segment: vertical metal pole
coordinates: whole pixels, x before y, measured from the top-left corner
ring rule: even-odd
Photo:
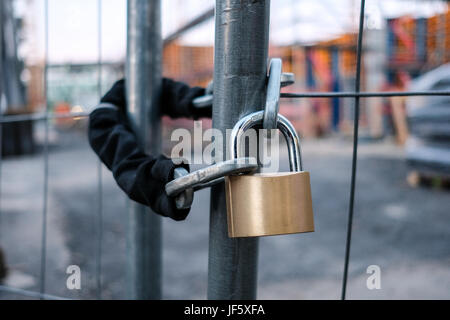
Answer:
[[[98,301],[102,299],[102,252],[103,230],[103,193],[102,162],[98,159],[97,170],[98,179],[97,184],[98,205],[96,217],[97,248],[96,253],[96,293]],[[98,30],[98,44],[97,42],[98,50],[98,70],[97,88],[99,101],[102,95],[102,47],[102,20],[102,0],[97,0],[98,20],[97,24]]]
[[[130,116],[134,123],[143,148],[153,155],[161,152],[161,133],[160,114],[158,106],[158,102],[161,85],[162,46],[161,31],[161,0],[128,0],[128,22],[127,83],[128,105]],[[128,235],[128,266],[129,298],[136,299],[160,299],[162,295],[161,284],[161,271],[162,267],[161,248],[161,219],[147,208],[131,202]]]
[[[344,269],[342,291],[341,299],[345,300],[346,298],[348,271],[350,261],[350,257],[354,209],[356,182],[358,151],[359,126],[360,116],[360,97],[356,95],[355,99],[354,122],[353,144],[352,167],[350,194],[348,219],[347,230],[347,234],[345,254]],[[357,48],[356,75],[355,86],[355,92],[360,94],[361,84],[362,56],[363,43],[365,8],[365,0],[361,0],[359,26]]]
[[[0,1],[0,121],[2,120],[3,116],[3,109],[2,111],[3,105],[3,77],[4,79],[3,72],[3,25],[4,21],[3,14],[3,2]],[[1,205],[2,189],[2,172],[3,150],[3,123],[0,122],[0,246],[0,250],[2,250],[1,246],[3,234],[2,211]]]
[[[45,111],[46,115],[45,122],[45,138],[43,153],[44,151],[44,174],[43,197],[43,208],[41,233],[41,255],[40,278],[40,293],[41,295],[45,293],[46,285],[46,270],[47,248],[47,230],[48,200],[49,178],[49,122],[50,108],[48,100],[48,71],[49,49],[49,0],[45,0],[45,18],[45,46],[44,69],[44,89]]]
[[[262,109],[265,104],[265,86],[267,74],[267,65],[270,12],[270,0],[216,0],[216,29],[215,50],[214,95],[213,126],[225,134],[227,129],[231,129],[241,117],[255,111]],[[208,299],[256,299],[257,278],[258,238],[240,239],[228,238],[224,184],[212,187],[211,200],[208,287]]]

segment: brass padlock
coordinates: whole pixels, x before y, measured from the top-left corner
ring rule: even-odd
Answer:
[[[236,175],[226,177],[226,194],[228,225],[228,230],[230,238],[247,237],[254,237],[297,233],[314,232],[314,224],[309,172],[302,171],[302,166],[299,139],[298,135],[290,122],[285,117],[278,115],[278,128],[283,134],[288,145],[291,172],[281,173],[261,173],[250,175]],[[264,111],[252,114],[240,120],[233,130],[230,138],[231,146],[231,158],[239,158],[240,140],[245,131],[263,123]]]

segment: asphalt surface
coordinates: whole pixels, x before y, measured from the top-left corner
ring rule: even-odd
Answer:
[[[402,149],[386,141],[361,144],[358,171],[355,214],[348,289],[348,299],[450,299],[450,191],[427,188],[410,188],[406,182],[407,169]],[[316,233],[262,238],[260,242],[258,297],[262,299],[338,299],[340,295],[345,246],[351,163],[351,141],[343,138],[306,141],[302,146],[305,168],[310,171],[316,227]],[[95,299],[98,293],[96,289],[97,238],[96,215],[98,203],[97,162],[82,133],[60,134],[54,133],[50,157],[48,209],[48,233],[45,281],[47,293],[70,298]],[[7,159],[2,161],[1,224],[0,245],[5,253],[10,274],[3,284],[28,290],[38,290],[40,281],[40,246],[43,198],[43,154]],[[164,299],[206,299],[209,214],[209,190],[196,193],[194,206],[188,220],[180,223],[164,220],[163,227]],[[103,194],[104,214],[101,264],[102,268],[102,297],[106,299],[126,298],[126,255],[127,201],[107,170],[103,168]],[[68,265],[80,265],[82,283],[81,290],[71,292],[66,286]],[[381,270],[381,290],[369,290],[366,285],[367,269],[371,265],[378,265]],[[0,293],[0,299],[23,298],[17,295]]]

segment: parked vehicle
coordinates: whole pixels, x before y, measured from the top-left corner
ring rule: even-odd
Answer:
[[[450,96],[422,96],[409,98],[406,103],[408,120],[411,135],[406,148],[408,162],[414,170],[421,172],[425,171],[437,174],[450,175]],[[431,71],[416,79],[412,83],[409,89],[411,91],[446,91],[450,90],[450,62]]]

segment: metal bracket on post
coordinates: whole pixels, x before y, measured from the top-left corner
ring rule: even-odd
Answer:
[[[282,65],[282,60],[278,58],[271,60],[269,70],[269,74],[267,88],[267,93],[263,124],[263,128],[269,130],[277,128],[279,108],[280,96],[281,83]]]
[[[293,73],[287,73],[285,72],[281,74],[281,88],[287,87],[292,85],[295,84],[295,74]]]
[[[281,90],[281,88],[291,85],[295,82],[295,78],[294,74],[290,73],[282,73],[282,60],[279,58],[273,58],[270,63],[267,87],[266,101],[264,113],[263,128],[267,130],[267,137],[271,137],[271,130],[277,129],[278,118]]]
[[[204,96],[201,96],[193,100],[193,104],[195,108],[203,108],[212,107],[214,97],[213,96],[213,82],[211,82],[208,86],[207,88]],[[295,82],[295,75],[292,73],[281,73],[280,82],[280,87],[282,88],[287,87],[294,84]],[[269,80],[270,76],[269,78],[268,76],[268,82]]]

